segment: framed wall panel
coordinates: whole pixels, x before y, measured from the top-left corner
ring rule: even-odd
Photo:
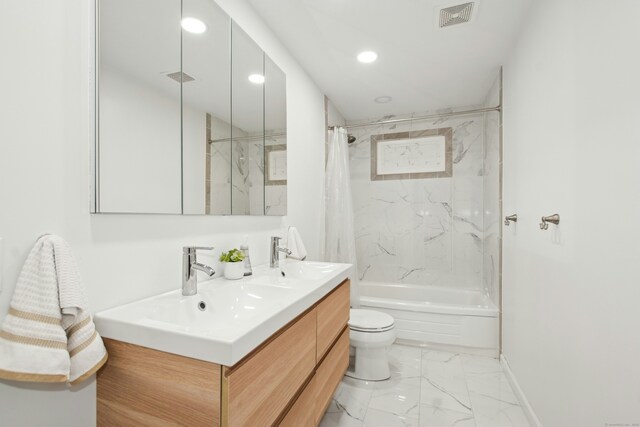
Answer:
[[[371,136],[371,180],[421,179],[451,177],[453,169],[452,164],[452,135],[453,131],[452,127],[375,135]]]

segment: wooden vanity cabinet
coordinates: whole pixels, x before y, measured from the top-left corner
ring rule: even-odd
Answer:
[[[334,393],[348,366],[349,360],[349,329],[345,327],[338,339],[318,366],[313,377],[279,425],[283,427],[311,427],[319,424],[331,400]]]
[[[99,426],[146,425],[150,426],[171,425],[240,427],[265,427],[274,425],[302,427],[318,425],[348,365],[349,351],[349,280],[345,280],[325,297],[281,329],[231,368],[108,339],[104,341],[110,355],[109,362],[98,374],[97,389],[97,420]]]
[[[298,320],[281,334],[254,353],[245,361],[231,368],[223,367],[222,376],[222,393],[229,398],[222,401],[222,425],[231,427],[250,426],[269,426],[274,424],[313,372],[316,365],[315,355],[316,311],[312,310]]]
[[[317,312],[317,334],[316,359],[319,362],[342,332],[342,330],[347,324],[349,319],[350,303],[350,293],[349,284],[346,283],[338,287],[318,303],[316,308]]]
[[[109,354],[109,360],[99,372],[97,376],[97,425],[106,427],[119,426],[188,426],[219,425],[220,413],[220,381],[221,369],[220,365],[176,355],[110,339],[103,339]]]

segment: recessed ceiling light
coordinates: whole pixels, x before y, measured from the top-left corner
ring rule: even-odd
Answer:
[[[357,57],[358,61],[362,62],[363,63],[371,63],[375,61],[378,57],[377,53],[372,51],[364,51],[360,53],[359,53]]]
[[[207,29],[206,25],[200,20],[196,18],[190,17],[186,17],[181,20],[181,25],[183,29],[191,33],[198,34],[204,33]]]
[[[248,77],[249,81],[255,84],[262,84],[265,82],[265,78],[263,75],[259,74],[253,74]]]
[[[376,98],[373,100],[377,103],[382,103],[380,104],[388,103],[392,101],[392,97],[390,96],[381,96]]]

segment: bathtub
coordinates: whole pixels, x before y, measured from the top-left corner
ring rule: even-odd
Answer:
[[[486,294],[479,290],[455,289],[435,286],[369,282],[360,282],[358,288],[361,308],[378,310],[394,316],[398,342],[455,351],[492,356],[498,356],[499,311]]]

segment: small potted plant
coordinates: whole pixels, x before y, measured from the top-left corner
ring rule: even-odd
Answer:
[[[224,270],[224,275],[226,279],[234,280],[242,278],[244,275],[244,265],[243,261],[245,257],[244,253],[236,248],[227,251],[222,253],[219,259],[221,262],[225,263]]]

